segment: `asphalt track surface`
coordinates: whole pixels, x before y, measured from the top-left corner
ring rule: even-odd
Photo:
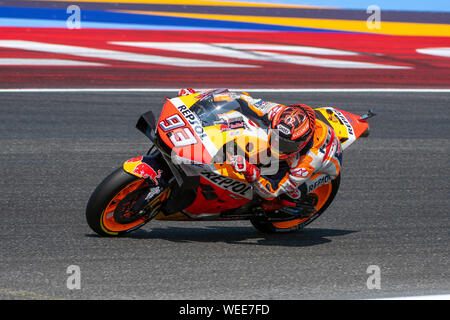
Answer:
[[[85,221],[85,207],[90,194],[103,178],[127,159],[145,153],[149,144],[146,137],[134,128],[139,115],[149,109],[160,111],[164,97],[172,94],[167,92],[120,92],[77,93],[0,93],[0,167],[1,176],[0,185],[0,299],[361,299],[416,295],[443,294],[450,292],[449,243],[450,93],[252,93],[252,95],[284,103],[302,102],[314,106],[335,106],[358,114],[374,107],[379,114],[371,120],[371,136],[358,141],[345,152],[341,188],[334,202],[323,216],[305,229],[293,234],[263,235],[245,221],[223,222],[177,222],[155,221],[127,236],[119,238],[102,238],[92,232]],[[69,265],[78,265],[81,273],[81,289],[68,290]],[[380,268],[380,289],[367,289],[368,269],[373,264]]]

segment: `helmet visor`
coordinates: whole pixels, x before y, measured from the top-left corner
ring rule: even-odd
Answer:
[[[278,129],[272,129],[269,139],[270,148],[277,153],[281,155],[288,155],[293,154],[299,151],[303,148],[307,141],[301,140],[293,141],[280,135]]]

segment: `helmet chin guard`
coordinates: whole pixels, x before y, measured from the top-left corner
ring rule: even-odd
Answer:
[[[301,151],[308,143],[313,136],[315,127],[315,114],[312,108],[305,105],[289,105],[281,112],[276,115],[272,121],[271,126],[271,131],[269,134],[269,141],[271,149],[275,156],[281,159],[291,156]]]

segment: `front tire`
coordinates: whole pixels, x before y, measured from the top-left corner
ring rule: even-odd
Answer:
[[[151,218],[139,217],[134,218],[129,209],[138,198],[148,191],[149,185],[145,180],[132,175],[126,172],[122,168],[118,168],[101,182],[99,186],[93,192],[87,204],[86,213],[87,222],[91,229],[101,236],[119,236],[139,228],[146,224]]]

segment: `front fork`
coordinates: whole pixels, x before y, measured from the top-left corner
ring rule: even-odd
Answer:
[[[167,199],[170,191],[167,182],[170,177],[170,172],[167,167],[163,165],[164,163],[162,158],[159,153],[154,153],[149,155],[136,157],[128,160],[124,162],[123,167],[124,171],[135,176],[146,180],[149,185],[148,192],[146,192],[137,200],[132,209],[135,214],[141,215],[145,215],[157,200],[162,203],[163,201]]]

